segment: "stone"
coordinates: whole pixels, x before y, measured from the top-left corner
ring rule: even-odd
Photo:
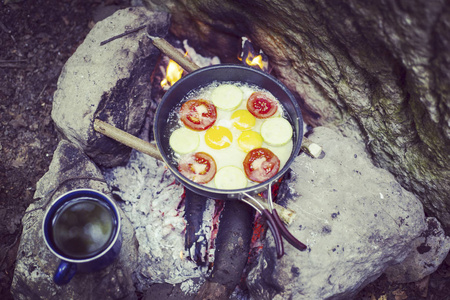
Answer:
[[[373,166],[367,153],[363,142],[352,137],[346,137],[334,130],[324,127],[316,127],[309,138],[324,148],[324,154],[318,159],[314,159],[303,153],[292,163],[292,178],[286,180],[285,187],[279,197],[283,204],[297,212],[297,217],[289,227],[292,234],[309,247],[302,253],[285,241],[285,256],[276,260],[275,246],[271,233],[266,234],[266,244],[256,266],[250,272],[246,283],[254,299],[352,299],[364,286],[378,278],[388,267],[403,262],[415,246],[415,243],[428,228],[421,203],[413,194],[402,188],[388,171]]]
[[[437,218],[450,231],[450,171],[447,164],[450,154],[449,74],[450,51],[450,3],[444,0],[399,2],[373,1],[369,4],[354,0],[344,1],[311,1],[299,0],[291,1],[269,0],[241,1],[205,0],[196,1],[176,0],[166,1],[146,0],[147,5],[153,9],[168,10],[172,15],[171,31],[181,38],[198,43],[199,48],[206,49],[226,62],[230,62],[239,52],[241,35],[247,37],[268,56],[273,75],[280,79],[297,97],[307,123],[313,126],[343,124],[345,132],[357,131],[364,140],[375,164],[392,172],[404,188],[415,193],[421,200],[428,214]]]
[[[439,265],[443,262],[449,252],[450,246],[450,238],[446,236],[439,222],[434,218],[427,218],[428,227],[420,237],[414,242],[413,249],[406,259],[399,265],[390,266],[385,272],[389,281],[397,283],[403,283],[416,282],[421,280],[435,271]]]
[[[92,125],[94,118],[98,118],[131,134],[136,135],[141,131],[146,114],[152,104],[151,93],[150,77],[160,53],[147,37],[145,28],[141,30],[112,41],[104,45],[99,44],[110,38],[143,25],[155,26],[168,28],[169,20],[168,14],[151,12],[141,7],[124,9],[118,11],[111,16],[97,23],[87,36],[85,40],[68,60],[65,65],[58,80],[58,87],[54,95],[52,111],[51,116],[60,132],[70,141],[80,146],[97,164],[105,166],[113,166],[126,162],[129,156],[131,149],[100,134],[95,132]]]
[[[23,228],[11,290],[15,299],[115,299],[119,298],[128,299],[136,299],[132,276],[137,260],[137,246],[132,226],[129,220],[121,212],[123,244],[119,256],[113,264],[98,272],[86,274],[76,274],[69,284],[62,286],[57,286],[53,281],[53,274],[59,264],[59,259],[50,252],[43,239],[42,227],[43,217],[50,203],[65,192],[78,188],[91,188],[112,196],[99,168],[83,153],[82,149],[66,140],[61,140],[55,152],[49,170],[38,182],[35,194],[35,201],[28,207],[22,220]]]

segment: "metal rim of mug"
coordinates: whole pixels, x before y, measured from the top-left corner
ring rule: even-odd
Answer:
[[[119,211],[117,206],[112,199],[103,193],[93,189],[81,188],[69,191],[60,196],[54,201],[52,203],[44,215],[42,226],[42,230],[45,244],[50,251],[56,256],[62,260],[73,263],[84,263],[93,261],[101,257],[107,253],[116,243],[119,237],[121,228],[121,223]],[[49,217],[49,213],[56,202],[57,203],[61,199],[68,196],[73,193],[82,193],[85,192],[96,194],[104,200],[106,200],[113,209],[117,220],[117,229],[114,237],[111,241],[107,248],[102,251],[96,255],[92,257],[81,259],[75,259],[66,257],[55,251],[49,243],[46,229],[47,220]]]

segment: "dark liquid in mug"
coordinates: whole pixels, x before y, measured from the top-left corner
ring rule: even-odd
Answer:
[[[66,203],[55,213],[52,224],[52,234],[55,245],[61,253],[67,257],[78,259],[87,258],[94,256],[107,248],[114,235],[115,221],[114,214],[108,206],[93,198],[86,197],[73,200]]]

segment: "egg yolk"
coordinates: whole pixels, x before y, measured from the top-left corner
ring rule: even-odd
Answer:
[[[263,139],[261,135],[257,132],[253,131],[245,131],[239,136],[238,140],[238,144],[240,147],[244,152],[248,152],[253,149],[261,147],[263,143]]]
[[[255,125],[256,119],[248,110],[237,110],[232,114],[231,119],[233,123],[233,126],[237,129],[243,131],[252,129]]]
[[[213,126],[207,130],[205,134],[205,141],[208,146],[214,149],[222,149],[228,147],[231,143],[233,139],[231,131],[227,128],[222,126]]]

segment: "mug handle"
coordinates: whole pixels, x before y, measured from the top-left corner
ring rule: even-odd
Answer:
[[[68,283],[72,278],[75,274],[77,270],[77,264],[68,262],[63,260],[62,259],[55,273],[53,279],[56,284],[59,285],[63,285]]]

